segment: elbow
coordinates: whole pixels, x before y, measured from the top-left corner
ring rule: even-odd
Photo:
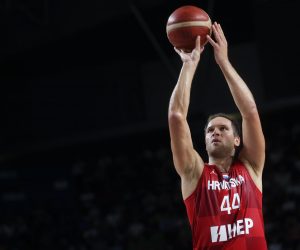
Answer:
[[[173,123],[171,124],[175,123],[175,124],[180,122],[184,120],[185,120],[185,118],[183,114],[181,112],[169,110],[168,117],[169,123]]]
[[[258,111],[257,107],[255,103],[251,103],[245,113],[244,111],[242,115],[244,119],[251,119],[258,116]]]
[[[169,127],[172,129],[177,129],[183,125],[186,121],[186,119],[184,115],[180,112],[176,112],[172,111],[170,113],[169,111],[168,118]]]

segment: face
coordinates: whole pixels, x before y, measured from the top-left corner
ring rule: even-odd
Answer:
[[[226,118],[222,117],[216,117],[209,122],[206,129],[205,134],[205,138],[206,148],[208,155],[217,158],[222,158],[234,155],[235,150],[235,146],[239,146],[240,142],[240,138],[234,135],[234,131],[233,130],[231,121]]]

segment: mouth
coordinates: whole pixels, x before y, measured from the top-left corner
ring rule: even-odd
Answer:
[[[220,143],[221,141],[217,139],[213,139],[212,142],[213,143]]]

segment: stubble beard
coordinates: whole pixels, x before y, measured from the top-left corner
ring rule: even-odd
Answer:
[[[229,157],[233,157],[234,153],[234,149],[231,148],[227,146],[222,146],[218,147],[214,147],[214,149],[211,149],[207,150],[209,156],[216,159],[223,159]]]

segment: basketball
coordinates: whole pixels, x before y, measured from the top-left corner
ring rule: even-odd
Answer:
[[[204,10],[200,8],[195,6],[188,5],[186,6],[182,6],[173,11],[169,17],[167,21],[166,28],[167,36],[169,41],[173,46],[186,52],[191,52],[195,47],[195,42],[198,35],[200,35],[201,39],[201,46],[204,46],[208,41],[206,37],[207,34],[211,35],[211,20],[208,14]]]

